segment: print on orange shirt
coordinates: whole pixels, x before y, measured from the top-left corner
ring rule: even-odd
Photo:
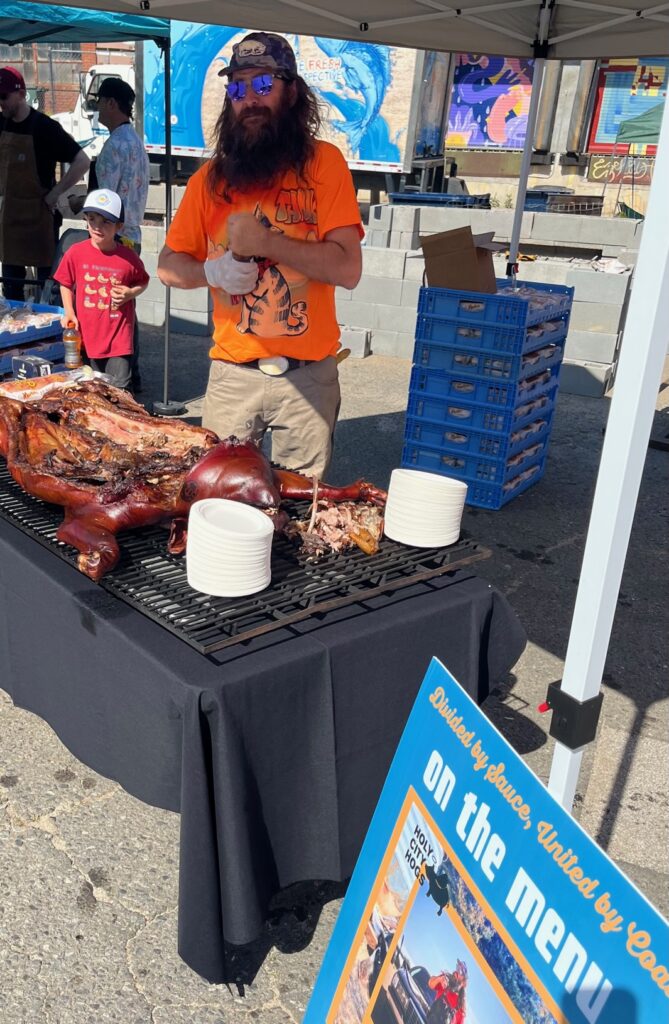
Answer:
[[[232,297],[232,304],[240,304],[240,317],[235,327],[240,334],[251,334],[264,338],[301,335],[309,329],[308,303],[303,299],[294,299],[294,291],[306,290],[308,279],[305,275],[266,259],[257,259],[259,275],[255,289],[245,295]],[[279,190],[275,200],[275,218],[278,223],[274,223],[264,213],[259,202],[252,214],[265,227],[273,232],[285,233],[278,224],[299,224],[312,225],[316,223],[315,191],[309,188],[283,189]],[[309,226],[303,236],[304,240],[313,241],[317,239],[316,232]]]

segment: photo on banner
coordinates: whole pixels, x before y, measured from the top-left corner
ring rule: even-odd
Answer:
[[[552,797],[437,660],[432,661],[392,765],[304,1018],[305,1024],[591,1024],[656,1024],[668,1004],[667,923]]]

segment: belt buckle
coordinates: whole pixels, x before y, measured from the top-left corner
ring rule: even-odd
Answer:
[[[258,369],[268,376],[279,376],[285,374],[289,368],[289,361],[287,357],[281,356],[271,356],[258,359]]]

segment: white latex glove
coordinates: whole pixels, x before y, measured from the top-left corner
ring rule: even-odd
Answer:
[[[219,258],[206,260],[204,264],[204,270],[207,281],[211,287],[221,289],[232,295],[244,295],[251,291],[256,285],[258,278],[258,265],[253,261],[237,261],[229,249]]]

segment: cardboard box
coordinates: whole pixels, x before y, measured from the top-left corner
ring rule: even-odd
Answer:
[[[426,236],[419,236],[425,259],[425,274],[428,286],[487,293],[495,293],[497,289],[492,253],[505,249],[503,245],[493,242],[494,231],[474,236],[469,225],[461,228]]]
[[[47,376],[55,372],[56,363],[41,357],[32,355],[12,358],[12,376],[19,380]]]

